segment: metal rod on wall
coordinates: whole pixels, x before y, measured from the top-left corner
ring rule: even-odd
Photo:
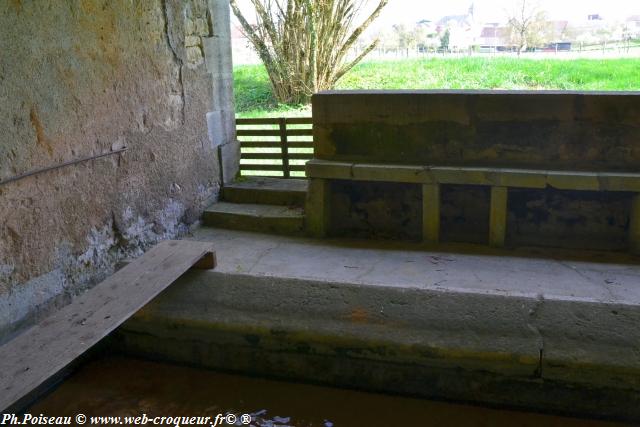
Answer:
[[[73,160],[62,163],[52,166],[31,171],[9,178],[4,180],[0,180],[0,186],[8,183],[17,181],[28,177],[47,172],[65,167],[92,160],[112,155],[121,153],[127,150],[127,147],[125,147],[120,149],[96,155]]]

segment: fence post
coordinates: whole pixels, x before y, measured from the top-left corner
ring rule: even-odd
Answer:
[[[289,160],[288,145],[286,123],[286,118],[282,117],[279,120],[280,137],[282,158],[283,176],[285,178],[289,178],[290,176]]]

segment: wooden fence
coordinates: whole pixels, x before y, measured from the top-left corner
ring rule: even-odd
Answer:
[[[304,163],[313,157],[312,120],[311,116],[302,118],[270,118],[236,119],[237,134],[241,147],[241,158],[240,167],[241,175],[251,175],[278,176],[286,178],[304,176]]]

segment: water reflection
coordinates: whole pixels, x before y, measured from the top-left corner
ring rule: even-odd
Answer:
[[[242,425],[241,414],[251,414],[251,425],[258,427],[324,427],[431,426],[498,427],[502,426],[541,427],[610,427],[623,425],[609,422],[569,418],[514,411],[502,410],[369,393],[230,375],[192,368],[119,357],[112,357],[88,363],[52,393],[27,411],[38,414],[74,416],[79,413],[89,416],[177,416],[198,417],[237,414],[236,425]]]

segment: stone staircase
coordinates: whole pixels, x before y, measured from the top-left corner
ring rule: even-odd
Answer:
[[[239,230],[265,232],[292,235],[302,234],[304,229],[304,206],[307,190],[307,179],[286,179],[262,177],[248,177],[225,186],[222,191],[221,201],[212,205],[205,210],[203,216],[204,225],[214,227]]]

